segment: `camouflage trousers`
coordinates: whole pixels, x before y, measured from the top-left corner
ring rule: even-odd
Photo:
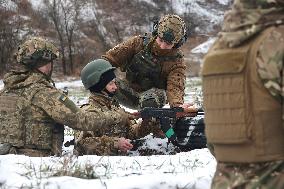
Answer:
[[[16,147],[11,145],[12,144],[6,143],[0,143],[0,155],[12,154],[23,155],[24,155],[32,157],[43,157],[55,155],[51,150],[43,149],[36,149],[20,147]],[[57,153],[56,155],[58,155]]]
[[[218,163],[216,172],[212,182],[211,189],[284,189],[284,160],[280,161],[268,162],[258,163],[242,164],[222,163]]]
[[[134,89],[130,87],[128,82],[126,80],[118,79],[117,77],[117,82],[118,90],[115,96],[120,104],[121,104],[126,107],[133,109],[141,109],[141,107],[150,107],[148,106],[155,107],[163,107],[166,103],[166,93],[164,89],[152,88],[143,92],[138,92]],[[152,104],[151,101],[155,101]]]
[[[78,141],[75,145],[74,150],[74,154],[77,155],[96,155],[101,156],[120,155],[124,155],[123,153],[119,151],[117,147],[115,147],[115,143],[117,143],[117,138],[113,137],[109,137],[104,135],[105,136],[97,137],[87,137]]]

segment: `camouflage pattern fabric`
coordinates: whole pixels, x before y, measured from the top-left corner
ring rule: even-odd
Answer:
[[[153,107],[162,108],[166,103],[166,94],[165,90],[161,89],[153,88],[141,93],[139,97],[139,104],[141,108],[148,107]]]
[[[267,88],[271,95],[275,96],[279,101],[280,102],[282,102],[283,96],[283,74],[284,47],[284,33],[281,33],[281,31],[276,29],[276,30],[272,31],[268,37],[264,39],[259,48],[258,52],[258,56],[256,60],[258,65],[258,71],[259,75],[263,82],[265,87]],[[284,31],[283,29],[282,32]]]
[[[283,26],[284,24],[284,0],[275,0],[271,1],[267,0],[235,0],[232,9],[225,14],[224,24],[222,30],[219,35],[219,39],[225,46],[230,48],[237,47],[245,43],[245,42],[269,27],[277,26],[262,42],[258,49],[256,60],[258,67],[257,71],[264,86],[269,92],[273,96],[282,104],[282,117],[284,121],[283,90],[283,82],[284,40]],[[284,188],[284,160],[279,161],[264,162],[245,164],[233,163],[226,163],[218,162],[216,173],[215,173],[211,187],[213,189],[258,189],[276,189]],[[214,150],[212,147],[213,153],[214,155]]]
[[[126,153],[120,152],[116,146],[118,139],[117,137],[109,137],[105,135],[104,135],[100,137],[87,137],[82,140],[81,139],[78,143],[77,141],[74,152],[75,155],[97,155],[101,156],[118,155],[126,155]]]
[[[225,15],[224,22],[222,30],[219,34],[220,41],[222,41],[227,47],[234,47],[240,45],[258,33],[271,26],[284,25],[284,0],[275,0],[271,1],[267,0],[235,0],[232,9],[226,12]],[[280,101],[283,102],[284,90],[282,84],[284,82],[283,69],[283,48],[283,38],[284,40],[283,32],[276,30],[267,38],[263,42],[259,49],[259,53],[257,59],[257,63],[259,66],[258,73],[268,91]],[[282,117],[284,121],[284,110]]]
[[[141,107],[146,107],[142,104],[148,100],[149,100],[149,96],[154,96],[152,97],[155,99],[154,106],[155,104],[159,107],[163,107],[166,103],[167,102],[166,97],[167,99],[165,90],[156,88],[153,88],[143,92],[137,92],[132,88],[129,86],[129,82],[126,81],[121,79],[117,79],[117,82],[118,90],[115,96],[120,103],[130,108],[135,109],[141,109]]]
[[[284,20],[284,13],[283,15],[284,7],[284,0],[235,0],[233,4],[232,10],[225,13],[224,22],[222,29],[222,32],[219,32],[220,40],[229,47],[234,47],[240,45],[245,41],[252,37],[256,34],[262,31],[266,28],[271,26],[283,24]]]
[[[217,168],[211,187],[211,189],[280,189],[284,188],[284,161],[278,161],[274,162],[260,163],[242,164],[218,163]]]
[[[161,65],[161,74],[159,79],[165,78],[165,82],[166,84],[165,88],[166,92],[167,100],[170,106],[178,106],[184,103],[184,98],[185,92],[184,94],[186,76],[185,75],[186,66],[182,57],[174,60],[168,60],[157,63]],[[121,68],[122,71],[126,71],[124,69],[127,65],[131,63],[133,57],[138,53],[145,48],[143,42],[144,44],[144,36],[135,36],[109,50],[106,54],[101,57],[107,59],[113,66]],[[151,46],[151,53],[158,57],[171,56],[177,55],[183,53],[178,49],[171,49],[166,51],[162,51]],[[143,87],[136,83],[139,82],[132,82],[128,83],[129,87],[135,92],[139,93],[144,92]],[[123,80],[124,78],[120,78]]]
[[[166,41],[171,43],[174,44],[178,43],[184,36],[186,32],[186,26],[184,21],[177,15],[164,15],[160,20],[158,26],[158,36],[162,39],[166,40]]]
[[[17,95],[24,99],[28,105],[27,111],[24,115],[24,129],[20,130],[14,131],[12,126],[3,126],[4,122],[0,122],[0,128],[2,128],[0,135],[0,142],[8,143],[11,142],[14,153],[24,153],[23,149],[29,151],[33,150],[45,152],[42,154],[55,154],[60,155],[63,141],[63,125],[66,125],[74,129],[81,130],[92,130],[96,131],[103,128],[107,128],[111,125],[128,121],[128,116],[123,112],[113,112],[110,114],[107,112],[86,112],[82,111],[61,91],[55,88],[47,79],[44,74],[27,70],[16,71],[12,71],[4,76],[4,89],[0,95]],[[14,145],[12,141],[6,141],[7,136],[3,133],[24,132],[22,141],[21,145]],[[1,109],[0,119],[6,115],[4,110]],[[3,128],[7,128],[7,131],[3,131]]]
[[[89,154],[102,155],[126,155],[126,153],[120,152],[118,148],[118,139],[122,137],[128,139],[133,139],[140,138],[145,136],[151,132],[157,133],[161,131],[158,124],[153,124],[152,122],[147,124],[140,124],[133,120],[131,115],[129,113],[129,120],[126,122],[121,122],[114,124],[108,128],[103,128],[99,130],[95,131],[84,131],[80,132],[80,135],[76,137],[75,141],[75,147],[74,154],[81,155]],[[125,112],[124,108],[120,108],[118,103],[113,99],[107,96],[100,94],[96,93],[92,93],[89,99],[89,103],[83,106],[82,109],[89,112],[102,112],[110,114],[114,114],[116,112]]]
[[[15,56],[17,62],[25,65],[31,67],[39,67],[52,61],[59,57],[59,50],[51,43],[45,39],[44,39],[40,37],[33,37],[28,40],[18,47],[18,51],[16,52],[14,56]]]

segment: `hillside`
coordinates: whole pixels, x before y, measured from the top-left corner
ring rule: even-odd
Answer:
[[[186,44],[182,47],[187,61],[191,70],[196,66],[200,67],[200,54],[197,56],[191,53],[191,49],[206,41],[211,37],[216,36],[222,22],[224,12],[230,4],[232,0],[128,0],[28,0],[0,0],[0,47],[1,51],[0,56],[0,75],[4,73],[9,67],[12,62],[12,51],[19,42],[30,36],[37,35],[44,36],[53,40],[60,47],[61,53],[61,59],[55,71],[59,75],[78,75],[82,67],[92,59],[100,57],[105,51],[133,35],[143,34],[152,30],[152,24],[154,20],[165,14],[172,13],[180,15],[186,22],[190,36]],[[196,75],[197,72],[188,75]]]

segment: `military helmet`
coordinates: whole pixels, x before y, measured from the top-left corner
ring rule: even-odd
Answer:
[[[55,47],[52,43],[47,40],[40,37],[32,37],[26,41],[18,47],[18,51],[15,53],[15,57],[17,62],[23,64],[28,67],[40,67],[46,64],[51,62],[59,57],[59,53],[58,48]]]
[[[107,60],[101,59],[97,59],[89,63],[82,69],[81,74],[81,79],[83,84],[86,89],[88,89],[98,83],[99,83],[101,76],[106,72],[110,70],[115,70],[115,66],[114,68]]]
[[[159,21],[158,25],[158,29],[157,33],[160,38],[170,43],[175,44],[179,43],[184,37],[186,34],[186,29],[185,22],[177,15],[170,14],[162,17]]]

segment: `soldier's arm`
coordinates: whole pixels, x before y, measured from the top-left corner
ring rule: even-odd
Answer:
[[[117,45],[108,51],[101,57],[109,61],[113,66],[118,67],[124,66],[124,65],[129,63],[135,54],[142,48],[143,42],[142,38],[138,36],[135,36],[122,43]]]
[[[117,124],[127,118],[123,114],[119,113],[115,113],[110,114],[106,112],[89,112],[83,111],[76,107],[76,105],[67,97],[58,90],[49,88],[43,88],[34,95],[32,99],[32,105],[36,106],[46,113],[48,116],[56,122],[66,125],[74,129],[83,130],[90,130],[97,131],[104,127],[112,126],[110,125]]]
[[[167,80],[167,89],[166,93],[167,95],[168,101],[171,107],[176,107],[183,104],[184,103],[184,99],[185,91],[184,93],[185,87],[185,83],[186,77],[185,75],[186,67],[184,62],[183,59],[179,59],[177,63],[173,65],[169,73]]]
[[[283,70],[284,48],[284,25],[272,31],[262,42],[259,47],[256,60],[258,67],[258,72],[259,76],[263,83],[265,88],[267,88],[271,95],[273,96],[281,102],[284,96],[283,89]]]
[[[284,26],[279,26],[274,30],[264,39],[260,45],[257,53],[257,57],[256,61],[258,66],[258,72],[259,76],[263,83],[265,88],[267,88],[271,95],[275,97],[282,105],[282,118],[284,121],[284,106],[283,102],[284,92],[284,85],[283,87],[284,79],[284,68],[283,64],[284,58]]]

